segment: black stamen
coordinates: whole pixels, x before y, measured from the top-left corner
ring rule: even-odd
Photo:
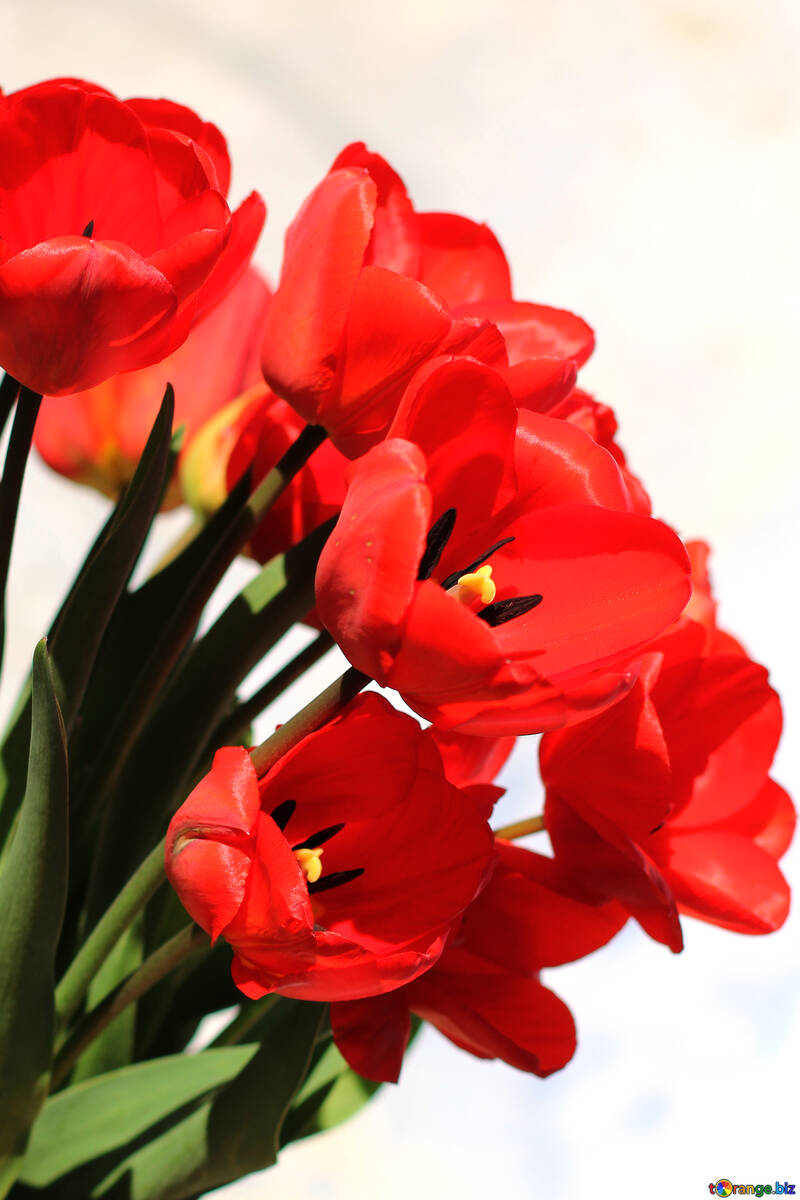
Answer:
[[[421,580],[428,579],[438,563],[446,545],[453,531],[456,518],[456,508],[450,508],[443,513],[431,527],[426,537],[426,546],[420,561],[417,578]]]
[[[495,627],[528,612],[542,602],[543,598],[541,594],[529,595],[531,596],[516,597],[492,603],[476,614],[481,619],[491,626]]]
[[[90,220],[87,224],[81,236],[91,239],[93,235],[94,225],[94,220]]]
[[[293,851],[297,851],[303,849],[313,849],[322,845],[344,828],[344,823],[339,823],[326,828],[311,836],[297,845],[292,847]]]
[[[654,835],[663,829],[665,822],[663,821],[658,824],[650,831],[650,835]]]
[[[513,535],[500,540],[478,558],[463,569],[453,573],[444,580],[441,585],[446,591],[456,584],[461,576],[471,573],[484,562],[501,547],[515,540]]]
[[[324,876],[312,883],[308,883],[308,890],[309,894],[313,894],[325,891],[339,886],[351,881],[364,873],[363,867],[354,869],[337,872]]]
[[[295,810],[297,803],[293,800],[286,800],[274,808],[270,814],[273,819],[281,830],[284,830]]]

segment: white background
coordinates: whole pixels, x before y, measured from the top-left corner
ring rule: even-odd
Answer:
[[[598,331],[598,351],[581,378],[619,413],[622,441],[662,514],[684,535],[710,539],[723,620],[769,666],[787,707],[788,731],[774,773],[797,790],[798,650],[797,646],[798,400],[797,389],[800,9],[795,0],[511,0],[406,0],[405,5],[305,0],[280,5],[244,0],[125,0],[3,0],[2,84],[7,90],[57,74],[83,75],[125,94],[164,95],[188,103],[226,131],[234,159],[234,199],[257,186],[271,209],[259,260],[276,277],[284,227],[302,198],[348,140],[364,139],[401,170],[419,207],[459,211],[492,224],[511,260],[518,297],[574,308]],[[796,1102],[800,1044],[798,923],[793,917],[777,936],[752,940],[686,921],[686,951],[676,958],[631,927],[601,954],[545,976],[577,1015],[581,1045],[572,1065],[546,1082],[472,1059],[429,1032],[409,1056],[401,1081],[343,1129],[286,1151],[278,1170],[218,1193],[239,1200],[361,1200],[490,1195],[701,1197],[722,1175],[741,1183],[800,1181]],[[105,504],[34,464],[26,481],[9,604],[9,652],[4,711],[81,549],[90,541]],[[536,809],[535,754],[529,744],[511,765],[509,811]],[[789,879],[800,879],[796,851],[784,860]]]

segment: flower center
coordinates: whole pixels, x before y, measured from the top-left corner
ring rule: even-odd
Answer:
[[[490,605],[495,598],[497,589],[492,577],[492,567],[488,564],[484,564],[475,571],[466,573],[458,578],[456,584],[447,589],[449,595],[454,595],[461,603],[470,604],[477,599],[482,605]]]
[[[324,851],[324,847],[317,847],[313,848],[302,848],[292,851],[308,883],[315,883],[322,874],[322,866],[321,857]]]
[[[462,603],[471,604],[477,600],[483,607],[474,614],[492,628],[525,614],[543,601],[542,594],[513,597],[495,602],[497,588],[492,578],[492,567],[485,561],[499,549],[515,540],[512,535],[497,542],[462,570],[451,574],[441,581],[441,586]],[[454,529],[457,514],[455,508],[450,508],[443,513],[431,527],[426,538],[426,545],[420,561],[417,577],[420,581],[429,579],[437,566]]]

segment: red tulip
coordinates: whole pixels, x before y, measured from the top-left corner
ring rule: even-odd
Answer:
[[[246,750],[231,747],[217,752],[212,768],[173,818],[167,834],[166,870],[187,911],[214,939],[223,935],[235,952],[232,975],[238,987],[251,998],[270,992],[314,1000],[359,998],[397,988],[428,968],[440,955],[448,929],[479,890],[492,855],[492,840],[483,809],[447,781],[434,743],[412,718],[396,712],[382,698],[370,694],[357,698],[340,718],[303,740],[259,781]]]
[[[371,1080],[397,1081],[409,1035],[410,1012],[430,1022],[455,1044],[481,1058],[500,1058],[516,1068],[545,1076],[563,1067],[575,1051],[574,1019],[565,1004],[539,981],[538,970],[575,960],[606,944],[626,920],[626,914],[616,903],[594,906],[575,900],[564,886],[557,864],[553,860],[498,841],[494,873],[485,888],[471,904],[438,963],[412,983],[387,995],[331,1005],[331,1021],[337,1046],[353,1068]]]
[[[688,559],[677,537],[665,526],[631,510],[631,499],[616,463],[607,452],[571,423],[516,410],[504,381],[489,368],[466,358],[429,364],[410,387],[387,439],[351,467],[343,513],[320,558],[316,584],[318,613],[353,665],[399,693],[414,710],[443,728],[491,735],[532,732],[561,725],[572,716],[606,705],[631,684],[630,660],[682,610],[689,596]]]
[[[327,176],[309,196],[287,234],[282,277],[268,318],[263,351],[264,374],[272,388],[310,422],[325,425],[339,450],[355,458],[383,438],[406,385],[415,369],[434,354],[467,353],[493,365],[503,374],[518,405],[555,403],[572,389],[578,366],[587,359],[595,342],[591,328],[567,311],[512,300],[508,265],[497,239],[486,226],[452,214],[415,212],[400,176],[380,157],[356,142],[339,155]]]
[[[238,281],[224,299],[193,330],[180,348],[157,365],[117,375],[98,386],[43,406],[36,425],[34,444],[48,465],[72,480],[91,485],[115,499],[132,477],[156,415],[167,383],[171,382],[175,391],[175,428],[185,427],[181,461],[185,461],[195,434],[211,416],[260,379],[259,361],[260,339],[270,291],[253,268]],[[181,500],[180,488],[175,480],[167,496],[167,507]],[[214,504],[215,508],[225,497],[224,488]]]
[[[776,863],[791,840],[795,817],[789,796],[767,776],[781,731],[780,699],[767,682],[767,671],[747,658],[735,642],[718,652],[704,626],[685,620],[653,645],[634,688],[615,707],[568,730],[547,734],[541,744],[541,769],[546,788],[545,820],[558,861],[571,870],[585,897],[619,900],[651,936],[678,952],[683,945],[679,911],[742,933],[764,933],[777,929],[787,917],[790,891]]]
[[[264,204],[255,192],[232,215],[225,200],[230,168],[222,135],[186,109],[165,101],[121,101],[96,85],[74,80],[53,80],[10,95],[0,100],[0,365],[34,391],[58,396],[89,388],[118,373],[148,366],[171,354],[185,340],[193,323],[216,305],[246,267],[264,221]]]

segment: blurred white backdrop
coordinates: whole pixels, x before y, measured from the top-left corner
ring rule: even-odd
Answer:
[[[403,175],[419,207],[462,212],[492,225],[510,257],[518,297],[573,308],[598,330],[598,348],[581,379],[618,413],[623,443],[663,515],[685,536],[709,539],[723,622],[767,665],[785,701],[788,730],[774,774],[798,792],[797,531],[800,507],[798,398],[791,356],[799,319],[797,213],[800,196],[800,8],[794,0],[504,0],[407,0],[406,5],[298,0],[294,3],[203,0],[3,0],[2,84],[6,91],[52,75],[82,75],[125,95],[164,95],[191,105],[226,132],[234,159],[234,200],[257,186],[271,209],[258,259],[275,280],[285,224],[344,143],[359,138],[384,154]],[[576,1013],[581,1046],[566,1071],[546,1082],[470,1058],[430,1031],[409,1054],[400,1088],[386,1090],[351,1124],[286,1152],[277,1170],[219,1192],[232,1200],[393,1200],[457,1193],[466,1200],[492,1193],[613,1196],[700,1197],[714,1180],[800,1182],[795,1096],[800,1057],[798,917],[772,938],[750,940],[687,921],[687,948],[677,959],[631,926],[606,951],[545,976]],[[88,545],[106,507],[100,498],[55,478],[35,462],[26,481],[9,598],[9,644],[3,712],[83,547]],[[507,810],[532,811],[535,751],[530,743],[509,764]],[[797,849],[784,859],[788,878],[800,884]],[[269,718],[281,721],[298,698],[296,691]]]

